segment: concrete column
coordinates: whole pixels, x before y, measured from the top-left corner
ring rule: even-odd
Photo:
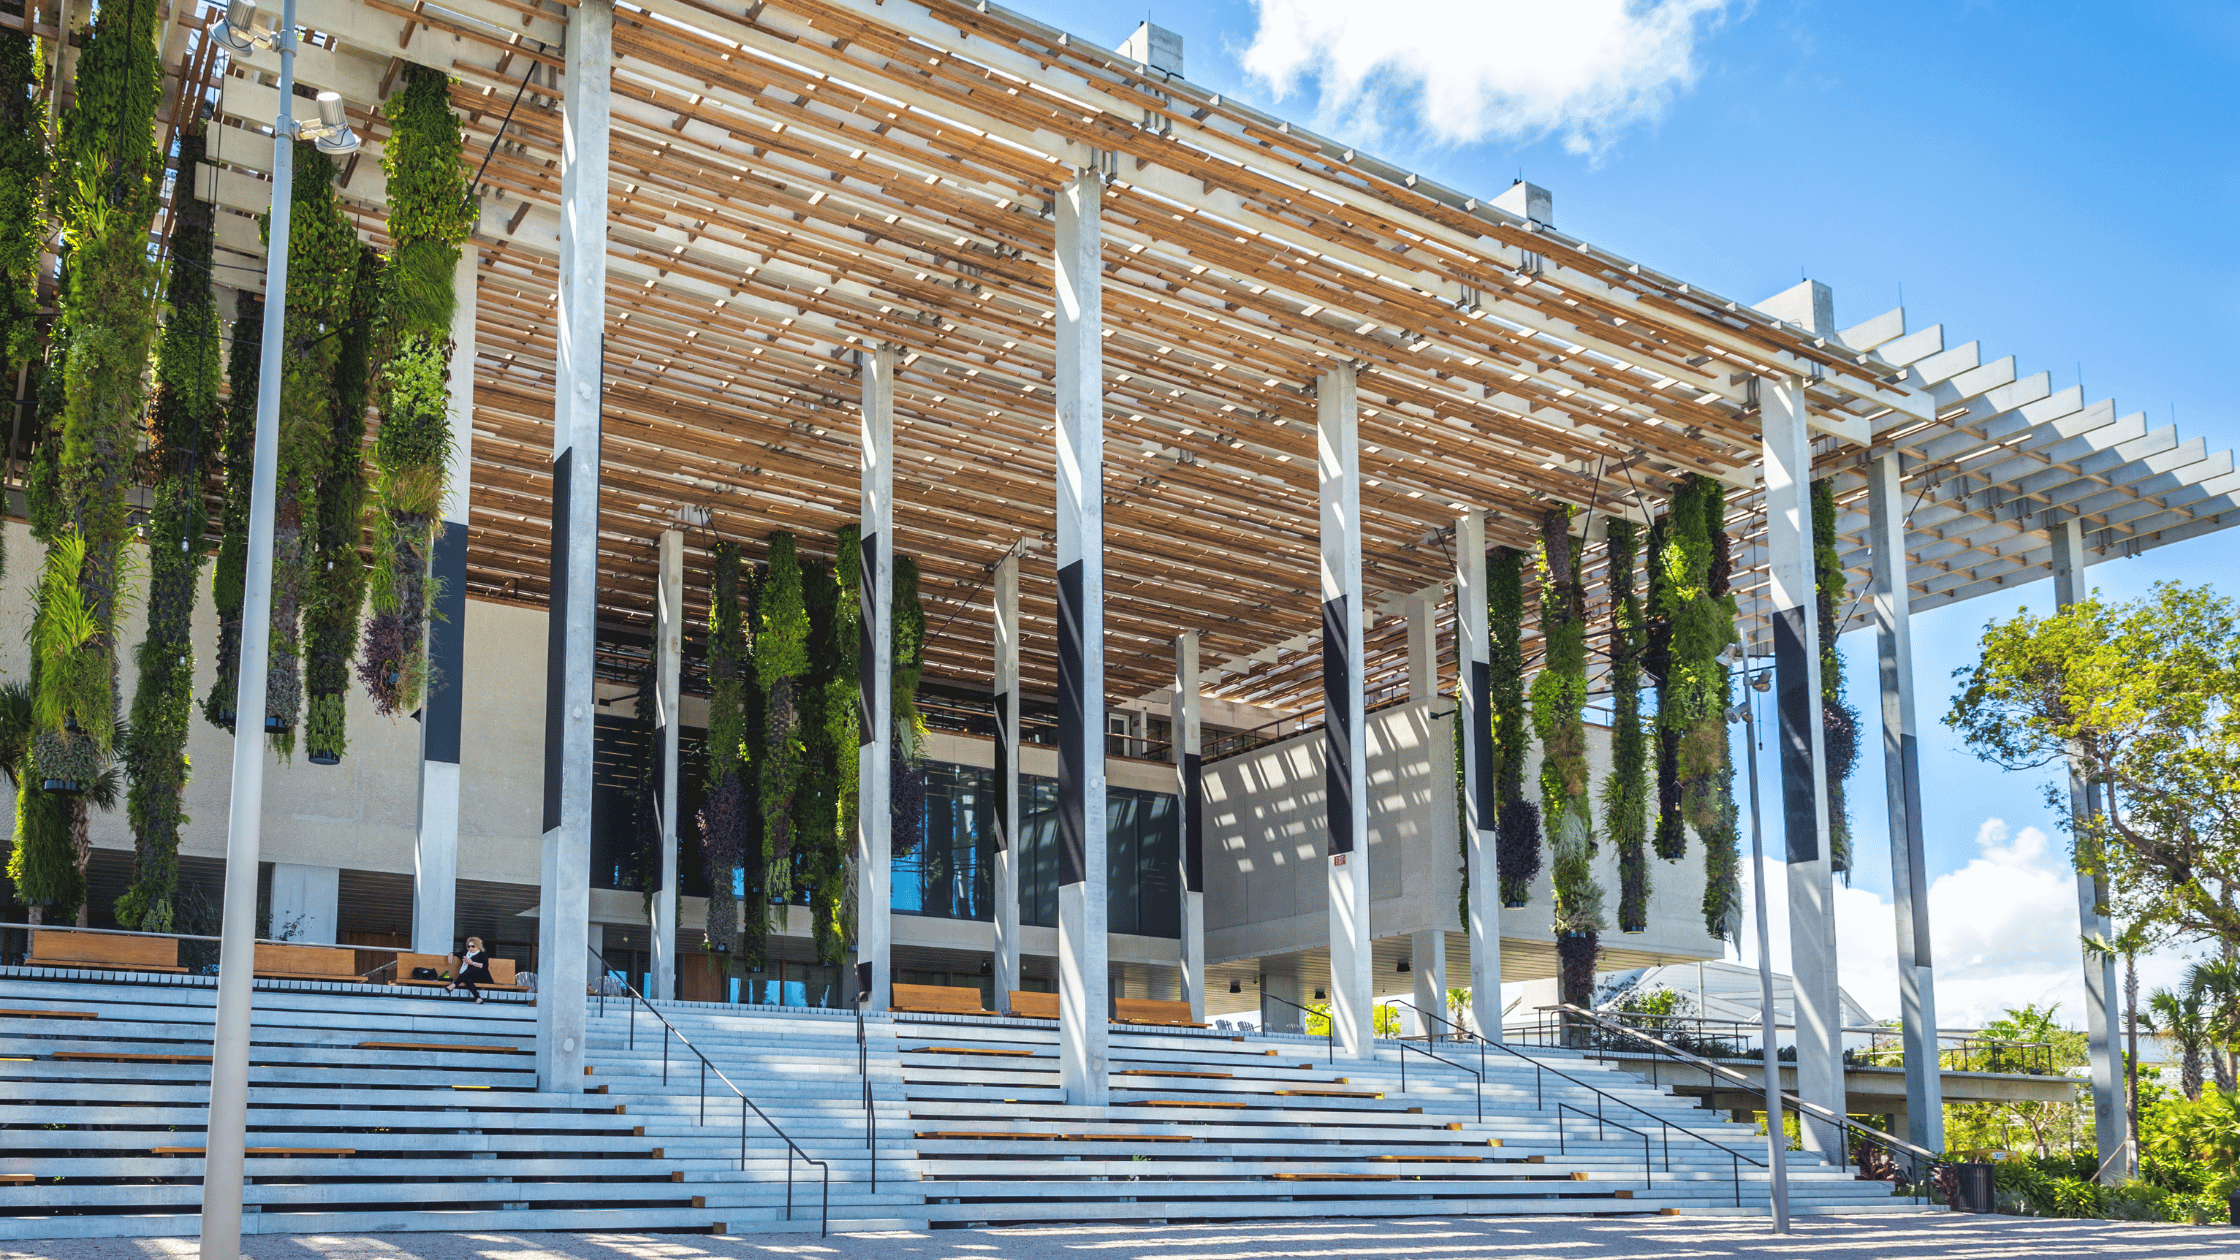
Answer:
[[[651,933],[652,969],[651,998],[674,1001],[677,945],[679,772],[683,605],[683,532],[673,529],[664,531],[658,540],[655,632],[656,722],[655,736],[660,777],[660,883],[653,900]]]
[[[1330,1016],[1343,1053],[1352,1058],[1373,1055],[1371,944],[1366,804],[1366,738],[1361,664],[1363,653],[1359,446],[1355,367],[1346,363],[1323,373],[1318,382],[1318,437],[1325,728],[1330,987]]]
[[[861,491],[860,538],[859,755],[857,959],[870,967],[869,1009],[885,1011],[891,1004],[892,693],[893,497],[893,391],[897,356],[892,346],[881,346],[863,355],[860,451]]]
[[[1907,1090],[1907,1140],[1935,1152],[1944,1149],[1942,1098],[1927,891],[1923,817],[1910,638],[1910,599],[1901,457],[1895,450],[1877,454],[1868,467],[1871,544],[1874,570],[1871,607],[1876,621],[1902,1026]]]
[[[1056,546],[1059,678],[1059,899],[1060,1083],[1069,1104],[1102,1105],[1109,1100],[1109,1003],[1103,616],[1101,208],[1104,180],[1094,169],[1083,169],[1059,192],[1053,284],[1056,298]]]
[[[1304,1030],[1306,1018],[1297,1008],[1308,1004],[1308,991],[1303,984],[1294,963],[1263,971],[1260,980],[1262,1030]]]
[[[339,868],[275,862],[271,881],[269,939],[281,939],[285,932],[289,940],[327,945],[338,944]]]
[[[1462,732],[1461,815],[1469,889],[1465,928],[1468,938],[1471,993],[1469,1023],[1481,1036],[1498,1041],[1502,1035],[1500,899],[1494,835],[1495,791],[1490,713],[1490,650],[1484,511],[1469,511],[1456,521],[1454,544],[1458,676],[1455,718]]]
[[[1205,1022],[1205,994],[1203,784],[1199,681],[1199,639],[1197,631],[1187,631],[1176,637],[1174,682],[1171,694],[1172,750],[1178,778],[1179,857],[1182,895],[1179,970],[1184,999],[1190,1002],[1193,1022]]]
[[[1436,929],[1413,933],[1410,962],[1413,985],[1412,1000],[1418,1010],[1443,1018],[1450,1018],[1445,1011],[1446,935],[1445,930]],[[1443,1031],[1442,1025],[1418,1014],[1412,1017],[1416,1033],[1433,1036]]]
[[[995,627],[994,699],[996,719],[995,778],[994,931],[993,964],[995,1010],[1009,1012],[1009,992],[1022,988],[1019,864],[1023,855],[1018,841],[1021,812],[1019,764],[1019,652],[1018,553],[1015,548],[1002,557],[991,580]]]
[[[1775,654],[1779,744],[1791,928],[1799,1097],[1840,1115],[1845,1111],[1827,795],[1821,720],[1819,652],[1810,494],[1811,454],[1803,377],[1760,380],[1770,605]],[[1802,1130],[1806,1149],[1832,1154],[1844,1149],[1835,1126],[1807,1117]]]
[[[2081,959],[2086,991],[2085,1020],[2093,1094],[2096,1149],[2106,1184],[2120,1184],[2128,1175],[2128,1159],[2118,1156],[2126,1144],[2128,1127],[2123,1087],[2120,1031],[2122,1024],[2115,958],[2086,955]],[[2091,597],[2085,574],[2086,558],[2081,522],[2072,517],[2049,528],[2056,607],[2062,610]],[[2075,877],[2081,936],[2113,940],[2115,926],[2106,910],[2109,892],[2103,880],[2080,870]],[[2079,826],[2099,814],[2102,807],[2099,785],[2087,783],[2078,762],[2072,762],[2069,778],[2070,811]]]
[[[452,443],[447,462],[442,521],[431,553],[431,571],[435,580],[434,609],[427,631],[428,676],[422,720],[418,820],[416,830],[413,940],[416,953],[450,954],[455,946],[458,831],[461,777],[466,567],[470,505],[479,252],[470,242],[463,250],[453,278],[456,302],[451,329],[453,345],[448,420]]]
[[[1412,597],[1405,601],[1408,626],[1408,665],[1409,701],[1422,702],[1436,698],[1438,690],[1436,627],[1436,605],[1431,599]]]
[[[589,849],[592,813],[599,516],[599,473],[606,282],[606,237],[613,0],[581,0],[567,26],[565,48],[554,438],[551,579],[548,612],[546,731],[538,964],[537,1053],[540,1089],[573,1092],[583,1077],[589,913]]]

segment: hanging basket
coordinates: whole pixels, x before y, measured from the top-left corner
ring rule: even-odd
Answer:
[[[339,764],[341,757],[340,753],[324,750],[312,750],[307,755],[308,762],[315,765],[330,766]]]
[[[236,713],[232,710],[228,709],[217,714],[216,721],[229,733],[235,732],[236,724]]]
[[[86,788],[80,780],[47,778],[42,781],[42,790],[52,794],[73,796],[82,794]]]
[[[1523,908],[1529,903],[1523,900],[1505,900],[1501,903],[1503,909],[1512,909]]]
[[[290,731],[293,725],[291,721],[284,717],[268,715],[264,721],[264,729],[266,734],[284,734]]]

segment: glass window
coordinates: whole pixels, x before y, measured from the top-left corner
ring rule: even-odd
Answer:
[[[896,835],[891,906],[895,912],[984,921],[993,920],[993,771],[931,762],[925,766],[924,808],[916,834],[907,846]]]

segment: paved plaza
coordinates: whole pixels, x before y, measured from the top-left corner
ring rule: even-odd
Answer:
[[[1824,1218],[1801,1222],[1788,1239],[1771,1236],[1764,1221],[1744,1218],[1459,1220],[1352,1220],[1323,1223],[1253,1222],[1176,1226],[1096,1225],[800,1237],[655,1234],[442,1233],[258,1236],[244,1239],[243,1254],[253,1260],[1294,1260],[1699,1260],[1716,1256],[1761,1260],[2033,1260],[2038,1257],[2183,1258],[2187,1260],[2240,1257],[2240,1228],[1956,1215],[1940,1211],[1920,1215]],[[192,1239],[101,1240],[0,1244],[0,1260],[194,1260],[199,1249]]]

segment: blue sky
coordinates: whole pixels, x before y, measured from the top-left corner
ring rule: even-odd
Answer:
[[[1949,343],[1970,340],[2070,384],[2223,448],[2240,442],[2240,419],[2220,385],[2240,341],[2240,267],[2229,238],[2240,219],[2240,134],[2229,86],[2240,81],[2240,4],[2206,3],[1911,2],[1627,0],[1207,0],[1125,7],[1060,0],[1032,0],[1015,8],[1084,37],[1115,46],[1145,17],[1184,35],[1190,80],[1301,121],[1458,189],[1492,195],[1521,175],[1552,190],[1561,228],[1737,299],[1759,300],[1809,275],[1832,286],[1843,325],[1905,303],[1913,327],[1944,323]],[[1992,1015],[2007,1001],[2055,999],[2077,1014],[2074,897],[2064,904],[2062,838],[2040,795],[2045,775],[2001,775],[1954,744],[1938,720],[1985,619],[2052,605],[2049,583],[1920,616],[1915,625],[1931,874],[1944,880],[1932,903],[1961,908],[1935,922],[1949,1025]],[[1845,982],[1872,1011],[1894,1014],[1880,756],[1873,740],[1852,787],[1862,863],[1841,908]],[[2206,539],[2093,569],[2094,585],[2120,599],[2172,578],[2235,590],[2234,537]],[[1846,640],[1855,704],[1871,715],[1872,638]],[[2142,968],[2147,984],[2172,982],[2177,964],[2167,957]]]

